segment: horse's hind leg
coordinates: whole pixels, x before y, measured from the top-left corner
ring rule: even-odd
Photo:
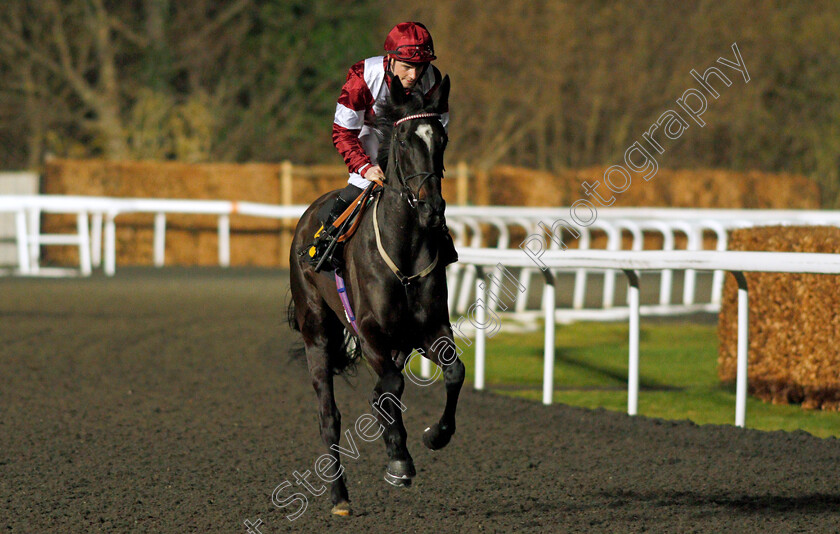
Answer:
[[[456,429],[456,421],[455,417],[459,395],[465,376],[465,369],[463,364],[457,356],[457,349],[454,343],[451,330],[446,328],[444,332],[431,343],[425,354],[432,362],[440,366],[443,371],[446,394],[446,403],[443,414],[439,422],[426,429],[423,436],[423,442],[429,449],[437,450],[446,446],[449,442]]]
[[[411,480],[416,474],[413,462],[406,445],[406,433],[401,414],[407,409],[401,401],[401,397],[404,390],[404,380],[400,371],[391,359],[389,354],[381,353],[370,359],[372,366],[377,372],[380,378],[373,391],[371,398],[371,404],[378,420],[384,429],[383,435],[389,460],[386,469],[385,480],[395,486],[405,487],[411,485]]]
[[[311,316],[302,324],[301,331],[304,336],[308,366],[313,386],[317,394],[321,437],[331,459],[324,471],[319,473],[324,479],[332,481],[331,488],[332,512],[337,515],[350,515],[349,499],[344,474],[344,469],[341,465],[338,451],[341,433],[341,417],[335,402],[333,383],[334,374],[330,355],[342,349],[343,327],[335,317],[326,312],[323,317],[316,321]]]

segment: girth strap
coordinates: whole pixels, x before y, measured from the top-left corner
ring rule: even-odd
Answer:
[[[411,276],[405,276],[399,269],[384,249],[381,240],[377,214],[380,196],[377,196],[374,204],[373,219],[377,248],[382,258],[404,286],[407,286],[415,280],[426,276],[432,272],[438,263],[438,253],[437,250],[434,259],[430,265],[420,272]]]

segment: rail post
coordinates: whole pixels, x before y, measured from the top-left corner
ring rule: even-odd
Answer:
[[[226,268],[230,266],[230,215],[224,214],[219,216],[218,221],[218,255],[219,265]]]
[[[79,237],[79,243],[78,243],[80,262],[80,271],[83,276],[90,276],[92,271],[92,267],[90,241],[88,213],[84,211],[77,214],[77,225]]]
[[[292,205],[293,197],[293,174],[294,170],[292,162],[288,160],[284,160],[281,164],[280,177],[280,195],[281,205],[286,206]],[[280,239],[280,251],[281,255],[279,260],[281,266],[287,265],[289,255],[287,253],[291,246],[294,220],[290,219],[283,219],[281,222]]]
[[[163,267],[165,263],[165,250],[166,228],[166,214],[161,212],[160,212],[155,215],[154,222],[154,234],[153,259],[155,267]]]
[[[104,253],[104,273],[108,276],[114,276],[116,263],[116,243],[115,212],[108,212],[105,214],[104,239],[105,250]]]
[[[90,237],[91,245],[91,260],[93,268],[99,268],[102,264],[102,242],[103,214],[100,212],[92,212],[91,217]]]
[[[30,274],[30,263],[29,248],[27,230],[26,213],[24,209],[20,208],[15,214],[17,249],[19,267],[21,274]]]
[[[475,369],[475,375],[474,390],[483,390],[485,382],[485,356],[486,334],[483,326],[486,320],[487,285],[484,281],[484,272],[481,266],[477,264],[476,269],[475,292],[476,290],[476,302],[480,302],[484,304],[476,307],[476,322],[479,324],[476,326]]]
[[[458,205],[467,205],[468,201],[468,185],[469,169],[467,163],[464,161],[459,161],[456,168],[456,201]]]
[[[738,323],[737,356],[736,395],[736,410],[735,425],[741,428],[745,427],[746,406],[748,383],[747,377],[748,367],[748,348],[749,312],[747,282],[743,272],[737,271],[731,271],[738,283]]]
[[[553,400],[553,378],[555,354],[555,279],[550,269],[543,272],[545,279],[545,285],[543,291],[543,297],[545,317],[544,344],[544,366],[543,389],[543,396],[542,400],[544,405],[550,405]]]
[[[639,373],[639,335],[640,313],[639,290],[639,278],[638,274],[635,270],[625,269],[624,272],[627,276],[629,285],[628,290],[629,321],[629,350],[628,373],[628,415],[636,415],[638,407]]]

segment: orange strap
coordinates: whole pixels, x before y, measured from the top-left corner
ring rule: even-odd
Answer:
[[[337,238],[337,242],[343,242],[350,238],[355,232],[361,221],[361,216],[364,209],[364,204],[374,189],[384,187],[383,182],[377,179],[373,179],[374,186],[369,187],[364,190],[348,207],[333,223],[333,227],[339,227],[351,215],[357,204],[362,203],[362,209],[353,222],[351,226],[347,231]]]

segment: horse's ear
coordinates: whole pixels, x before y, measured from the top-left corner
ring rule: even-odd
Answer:
[[[428,110],[435,113],[445,113],[448,109],[448,100],[450,89],[450,81],[448,73],[443,79],[438,87],[431,96],[430,104],[427,107]]]
[[[401,106],[409,99],[397,75],[388,74],[391,99],[392,104],[396,106]]]

